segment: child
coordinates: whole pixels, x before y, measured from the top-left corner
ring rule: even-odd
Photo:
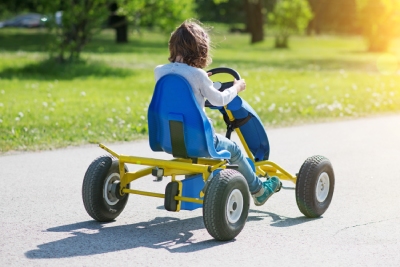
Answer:
[[[211,63],[211,58],[209,54],[210,46],[210,39],[205,29],[197,22],[191,20],[187,20],[180,25],[172,34],[169,43],[169,52],[170,50],[169,64],[157,66],[155,69],[155,77],[156,81],[166,74],[174,73],[182,76],[188,81],[192,88],[196,100],[200,107],[204,108],[206,98],[213,106],[226,106],[240,92],[246,89],[245,79],[235,80],[233,86],[221,92],[217,90],[213,87],[213,83],[208,77],[212,73],[206,73],[203,69]],[[277,177],[273,177],[263,183],[253,171],[250,165],[237,144],[224,136],[218,134],[214,134],[214,145],[217,151],[228,150],[231,154],[230,163],[238,165],[238,170],[246,179],[255,204],[258,206],[263,205],[271,195],[275,193],[280,187],[280,182]]]

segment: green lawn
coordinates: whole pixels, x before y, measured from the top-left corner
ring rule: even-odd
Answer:
[[[30,30],[0,29],[0,151],[48,149],[78,144],[132,140],[147,137],[147,109],[154,86],[153,70],[156,65],[167,63],[168,51],[168,36],[144,31],[141,36],[131,34],[129,44],[118,45],[114,43],[114,32],[105,30],[88,46],[83,55],[85,62],[72,66],[59,66],[47,60],[46,45],[50,37],[42,30]],[[242,95],[255,109],[267,127],[283,126],[364,116],[392,112],[400,112],[400,41],[394,42],[391,54],[365,53],[365,44],[361,38],[324,36],[318,37],[296,37],[291,39],[291,48],[287,50],[272,49],[273,39],[269,36],[263,44],[250,45],[248,35],[229,34],[221,27],[211,32],[214,43],[213,63],[210,67],[226,66],[236,69],[246,79],[247,89]],[[210,110],[209,114],[216,123],[218,130],[223,131],[224,124],[218,113]],[[215,76],[219,80],[228,78]]]

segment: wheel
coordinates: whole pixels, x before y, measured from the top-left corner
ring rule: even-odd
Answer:
[[[240,233],[244,226],[248,216],[250,201],[249,191],[247,183],[245,179],[241,173],[235,170],[230,169],[226,169],[221,171],[211,179],[210,183],[207,187],[204,197],[203,206],[203,220],[206,228],[210,235],[218,240],[225,241],[233,239]]]
[[[119,170],[119,161],[111,156],[109,155],[97,157],[89,166],[84,177],[82,189],[82,195],[84,206],[88,214],[94,219],[101,222],[106,222],[114,220],[123,210],[128,200],[129,194],[120,195],[119,188],[120,175]],[[126,165],[124,171],[128,171]]]
[[[329,160],[322,156],[317,155],[308,158],[303,164],[298,175],[296,183],[296,202],[301,212],[307,217],[314,218],[321,216],[328,208],[331,202],[334,190],[335,180],[333,169]]]

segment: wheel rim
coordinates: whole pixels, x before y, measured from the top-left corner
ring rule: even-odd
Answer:
[[[111,173],[107,178],[104,185],[104,191],[103,189],[104,194],[104,198],[108,205],[115,205],[119,200],[111,191],[113,183],[117,182],[120,180],[120,176],[119,173]]]
[[[328,195],[330,186],[330,181],[329,176],[326,172],[322,172],[324,173],[321,173],[317,181],[316,190],[316,197],[318,202],[324,202],[326,199]]]
[[[234,189],[229,196],[227,203],[226,212],[227,218],[230,223],[236,223],[240,218],[243,211],[243,204],[244,204],[243,200],[243,196],[240,190],[236,189]]]

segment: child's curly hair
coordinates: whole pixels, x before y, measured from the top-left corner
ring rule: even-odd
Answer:
[[[175,62],[178,56],[182,56],[183,63],[185,63],[192,67],[203,68],[209,65],[212,61],[212,60],[209,54],[210,46],[210,41],[206,30],[202,27],[200,22],[192,20],[186,20],[172,33],[169,41],[169,45],[170,57],[167,59],[171,62]]]

